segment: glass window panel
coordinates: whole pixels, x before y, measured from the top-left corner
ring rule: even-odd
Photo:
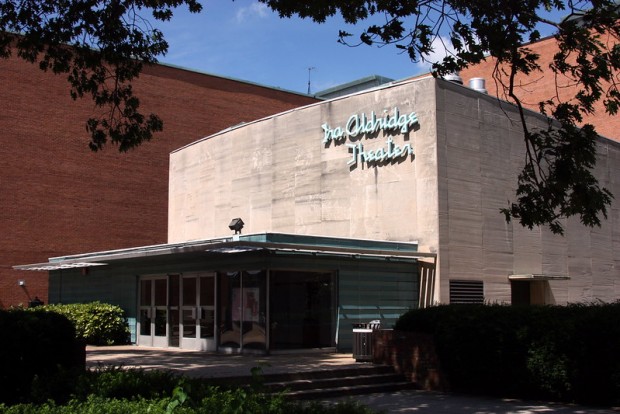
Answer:
[[[170,324],[169,346],[178,347],[180,343],[180,337],[179,339],[180,331],[180,323],[179,312],[177,308],[173,309],[170,309],[170,321],[169,326]]]
[[[237,348],[240,347],[241,331],[240,322],[239,318],[240,314],[240,297],[239,293],[240,287],[240,272],[235,272],[225,273],[218,274],[220,288],[219,289],[219,304],[220,308],[218,317],[219,335],[220,346]]]
[[[333,330],[334,288],[333,276],[329,273],[322,273],[287,271],[272,271],[270,275],[270,286],[271,302],[270,315],[271,321],[270,330],[270,349],[288,349],[319,348],[333,346],[332,334]]]
[[[150,313],[148,309],[141,309],[140,312],[140,335],[145,335],[150,336],[151,334],[151,322]]]
[[[169,306],[174,307],[179,306],[179,302],[180,288],[179,282],[180,278],[179,275],[170,275],[170,287],[169,302]]]
[[[243,273],[242,307],[243,329],[243,347],[249,349],[258,349],[262,350],[266,349],[266,281],[265,272],[261,271],[252,271]]]
[[[197,331],[196,326],[195,309],[183,309],[182,313],[183,317],[183,338],[196,338],[196,333]]]
[[[155,322],[155,336],[166,336],[167,311],[166,309],[156,309]]]
[[[155,301],[154,306],[167,306],[167,279],[157,279],[154,281],[155,287]]]
[[[200,277],[200,306],[214,306],[214,277]]]
[[[192,306],[196,305],[196,290],[197,278],[183,278],[183,306]]]
[[[140,306],[150,306],[151,304],[151,280],[143,280],[141,281],[140,292]]]
[[[215,322],[214,317],[214,309],[208,309],[202,308],[201,311],[202,313],[200,321],[200,328],[201,338],[212,338],[214,335]]]

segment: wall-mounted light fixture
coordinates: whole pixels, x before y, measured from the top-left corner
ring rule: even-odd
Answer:
[[[19,281],[18,279],[18,285],[21,287],[25,287],[26,285],[26,284],[25,280],[20,279]]]
[[[244,227],[244,223],[242,219],[240,218],[233,218],[229,225],[229,229],[234,231],[235,233],[233,234],[240,234],[243,227]]]

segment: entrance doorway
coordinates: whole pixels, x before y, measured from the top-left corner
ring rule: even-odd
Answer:
[[[168,323],[168,280],[167,276],[161,276],[140,280],[138,335],[138,344],[147,346],[160,347],[168,347],[169,328]]]
[[[547,303],[546,296],[548,281],[521,281],[511,280],[510,284],[511,288],[511,303],[514,305],[543,305]]]
[[[186,274],[182,275],[145,276],[140,279],[139,290],[139,298],[138,345],[161,347],[179,347],[184,349],[203,350],[216,350],[215,333],[215,278],[213,274]]]
[[[215,279],[214,275],[183,275],[181,282],[181,288],[180,331],[182,332],[180,347],[185,349],[204,350],[212,351],[216,350],[215,335]]]
[[[264,353],[267,349],[268,340],[266,327],[267,319],[267,306],[266,271],[261,270],[245,271],[223,272],[218,274],[219,294],[218,308],[219,350],[232,353],[245,352],[251,352]]]
[[[142,276],[139,281],[138,345],[158,347],[178,347],[184,349],[232,352],[250,352],[263,353],[271,350],[280,351],[303,349],[323,349],[335,347],[336,313],[337,293],[334,273],[328,272],[306,272],[277,270],[234,271],[230,272],[206,273],[193,273],[147,276]]]
[[[335,300],[334,278],[332,273],[303,272],[291,271],[271,271],[270,276],[270,349],[277,350],[323,348],[335,347]]]

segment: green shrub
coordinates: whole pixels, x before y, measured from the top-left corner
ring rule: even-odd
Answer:
[[[51,379],[60,375],[64,372],[74,371],[83,369],[85,362],[84,345],[76,338],[74,325],[65,317],[56,313],[30,312],[19,309],[5,311],[0,311],[0,331],[3,335],[0,345],[0,402],[11,403],[28,400],[31,394],[33,383],[54,383]]]
[[[172,395],[174,389],[181,384],[181,377],[170,372],[155,370],[147,371],[139,369],[125,369],[114,367],[104,367],[87,371],[77,380],[73,395],[78,399],[83,400],[90,396],[96,396],[101,398],[120,399],[134,399],[138,398],[149,399],[154,399]]]
[[[137,414],[141,413],[160,414],[166,414],[167,400],[149,400],[139,399],[130,401],[126,400],[106,399],[92,396],[85,401],[73,400],[65,405],[57,405],[51,402],[39,405],[35,404],[23,404],[6,407],[0,407],[0,413],[5,414],[81,414],[85,413],[92,414]],[[183,411],[179,410],[174,413],[183,414]]]
[[[308,404],[278,400],[269,401],[268,396],[258,400],[255,394],[244,394],[227,391],[213,396],[211,399],[206,399],[196,406],[188,406],[180,405],[172,407],[173,399],[168,398],[148,400],[144,399],[128,400],[107,399],[99,397],[91,397],[85,401],[74,400],[65,405],[57,405],[53,403],[48,403],[40,405],[30,404],[24,404],[12,406],[0,406],[0,413],[5,414],[139,414],[147,413],[152,414],[234,414],[287,414],[291,413],[300,414],[371,414],[375,412],[369,408],[351,401],[330,405],[315,403]]]
[[[45,311],[58,313],[65,316],[74,323],[77,335],[89,344],[94,345],[112,345],[125,344],[129,342],[129,329],[124,311],[119,306],[98,302],[80,304],[55,304],[31,308],[35,312]]]
[[[395,325],[395,329],[433,334],[442,369],[452,389],[458,391],[531,398],[551,398],[564,401],[608,405],[620,403],[620,361],[616,355],[620,345],[620,302],[610,304],[551,306],[453,305],[446,305],[411,311],[401,317]]]
[[[81,390],[73,399],[65,403],[51,402],[31,403],[8,406],[0,404],[0,414],[83,414],[121,414],[141,413],[162,414],[209,414],[213,413],[226,414],[250,413],[255,414],[283,414],[288,413],[311,414],[370,414],[374,412],[370,409],[351,401],[328,405],[290,401],[281,394],[267,394],[243,388],[225,389],[209,385],[200,379],[191,379],[155,371],[130,370],[124,371],[117,368],[104,368],[84,374],[86,380],[82,381]],[[125,385],[130,388],[126,391],[120,390]],[[135,386],[139,382],[143,383],[139,386]]]
[[[212,382],[199,379],[192,379],[168,372],[154,370],[148,371],[137,369],[126,369],[111,367],[106,367],[85,373],[80,379],[74,395],[77,400],[85,400],[89,398],[137,400],[160,400],[171,396],[170,405],[176,407],[191,407],[200,412],[261,412],[264,407],[281,404],[281,395],[269,395],[242,388],[225,389],[212,385]]]

